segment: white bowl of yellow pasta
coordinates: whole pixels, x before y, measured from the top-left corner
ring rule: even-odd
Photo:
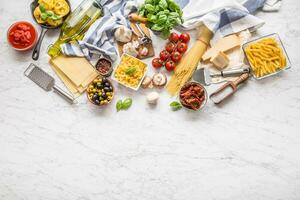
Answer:
[[[142,82],[142,81],[146,74],[147,70],[147,64],[136,58],[127,54],[123,54],[121,57],[121,61],[120,62],[115,69],[113,73],[112,79],[125,86],[134,90],[138,90]]]
[[[243,47],[243,51],[251,69],[252,75],[257,79],[262,79],[278,73],[290,68],[291,64],[286,51],[284,47],[282,42],[279,37],[275,32],[274,34],[267,35],[251,41],[244,44]]]

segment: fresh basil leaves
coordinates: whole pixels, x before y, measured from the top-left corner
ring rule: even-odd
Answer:
[[[163,37],[168,37],[170,34],[171,29],[179,24],[183,23],[182,14],[183,14],[181,9],[178,4],[173,1],[175,0],[145,0],[144,4],[140,7],[139,11],[139,15],[141,15],[147,17],[148,21],[148,27],[150,27],[153,31],[157,31],[162,33]]]
[[[62,18],[61,16],[56,15],[53,11],[49,10],[46,10],[44,6],[41,4],[40,3],[39,8],[41,12],[41,18],[44,22],[45,21],[49,18],[53,20],[58,20]]]
[[[170,106],[174,112],[175,111],[179,110],[183,107],[182,106],[179,102],[175,101],[174,101],[170,103]]]
[[[126,99],[122,101],[123,100],[118,100],[116,106],[117,112],[119,112],[121,110],[126,110],[131,107],[132,103],[132,99],[130,98],[128,98]]]

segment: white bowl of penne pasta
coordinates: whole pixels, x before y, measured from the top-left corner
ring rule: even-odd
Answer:
[[[267,35],[248,42],[243,45],[242,48],[245,54],[245,56],[248,62],[253,76],[257,79],[262,79],[276,74],[290,68],[291,64],[289,58],[281,40],[278,34],[274,33],[274,34]]]

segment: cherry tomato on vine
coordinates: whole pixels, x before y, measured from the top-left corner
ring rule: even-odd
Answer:
[[[170,53],[168,51],[164,50],[160,52],[160,58],[162,61],[166,61],[170,56]]]
[[[171,60],[170,60],[165,63],[165,67],[167,71],[173,71],[175,68],[175,63]]]
[[[187,51],[188,45],[186,43],[180,42],[177,46],[177,50],[181,53],[183,53]]]
[[[165,47],[166,50],[170,53],[172,53],[176,46],[173,42],[168,42]]]
[[[174,33],[171,33],[169,37],[169,41],[172,42],[177,43],[179,39],[179,35],[177,33],[173,32]]]
[[[152,61],[152,66],[157,69],[161,67],[162,67],[163,63],[159,58],[154,58]]]
[[[190,35],[187,33],[182,33],[179,38],[180,40],[181,41],[185,43],[188,43],[190,40]]]
[[[178,51],[176,51],[172,53],[171,56],[172,61],[176,62],[175,63],[179,62],[182,56]]]

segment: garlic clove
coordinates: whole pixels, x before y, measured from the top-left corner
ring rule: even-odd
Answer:
[[[143,47],[139,49],[139,55],[142,56],[147,56],[149,52],[148,48],[147,47]]]
[[[149,76],[145,76],[145,78],[143,80],[141,85],[143,89],[144,88],[145,89],[149,87],[152,81],[152,78]]]

